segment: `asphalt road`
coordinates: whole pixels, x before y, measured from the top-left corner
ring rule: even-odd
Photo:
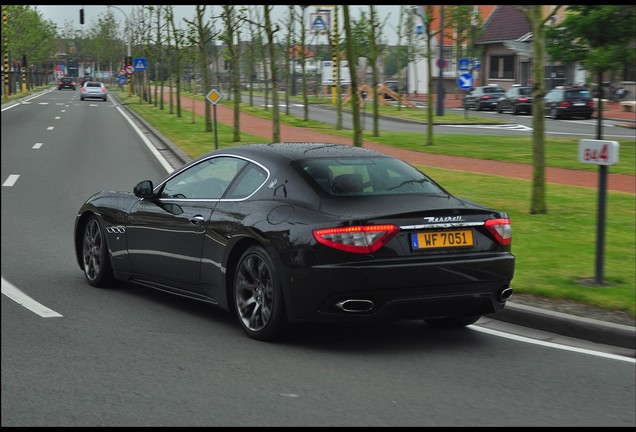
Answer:
[[[435,124],[434,129],[434,134],[457,134],[503,136],[532,136],[532,115],[514,115],[507,113],[499,114],[495,111],[479,111],[471,110],[467,112],[461,108],[446,108],[444,112],[467,116],[470,120],[481,119],[495,119],[508,123],[502,124],[483,124],[479,125],[471,124]],[[565,119],[555,120],[545,117],[545,136],[554,136],[596,139],[597,135],[597,121],[593,118],[588,120],[578,119]],[[412,132],[426,133],[426,123],[396,119],[380,118],[379,123],[381,131]],[[608,119],[603,119],[602,138],[609,140],[634,139],[634,130],[618,126],[625,122]],[[337,120],[335,108],[313,104],[309,110],[309,120],[335,125]],[[362,112],[362,125],[365,130],[370,130],[372,126],[372,108],[369,104]],[[342,125],[344,129],[353,129],[352,114],[343,110],[342,117]],[[289,109],[291,114],[302,118],[304,114],[303,104],[290,103]],[[255,105],[264,106],[265,98],[255,96],[253,100]],[[287,111],[283,100],[279,100],[281,111]],[[242,95],[243,102],[248,103],[249,99],[247,95]],[[434,121],[439,121],[434,115]]]
[[[298,326],[289,339],[276,345],[249,340],[230,315],[209,305],[147,289],[128,286],[102,290],[88,286],[74,258],[72,238],[75,215],[81,203],[93,193],[103,189],[130,190],[140,180],[161,178],[168,169],[148,146],[150,138],[135,127],[112,102],[80,101],[76,91],[53,91],[2,112],[2,340],[2,426],[626,426],[636,427],[634,360],[603,346],[485,318],[465,329],[439,332],[413,320],[372,327]],[[10,290],[19,301],[6,295]]]

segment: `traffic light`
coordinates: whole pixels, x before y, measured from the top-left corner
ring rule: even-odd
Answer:
[[[82,7],[80,10],[80,24],[84,25],[84,10]]]

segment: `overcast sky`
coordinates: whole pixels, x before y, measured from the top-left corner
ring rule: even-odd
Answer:
[[[43,18],[53,21],[60,28],[64,27],[66,22],[71,22],[74,28],[80,28],[79,17],[79,10],[83,7],[85,11],[85,26],[97,21],[98,16],[106,13],[108,9],[106,5],[95,5],[89,4],[84,6],[78,5],[72,5],[48,6],[36,5],[37,10],[41,12]],[[400,6],[377,5],[377,10],[381,23],[389,16],[387,23],[384,28],[384,36],[390,44],[397,44],[397,31]],[[180,22],[183,18],[192,19],[195,15],[195,5],[189,6],[174,6],[175,23]],[[131,17],[134,6],[126,5],[115,5],[124,12],[113,9],[114,17],[123,23],[125,16]],[[274,8],[273,19],[279,22],[287,19],[288,5],[279,5]],[[352,19],[356,19],[362,9],[368,16],[369,6],[350,6],[350,12]],[[210,16],[211,12],[221,13],[221,6],[216,5],[206,7],[206,16]],[[308,22],[312,12],[316,12],[317,8],[309,7],[306,12]],[[339,26],[342,30],[343,19],[341,10],[339,16]],[[262,7],[258,5],[253,7]]]

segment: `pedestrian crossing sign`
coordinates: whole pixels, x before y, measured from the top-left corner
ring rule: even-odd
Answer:
[[[147,65],[146,58],[134,58],[133,63],[134,69],[137,70],[145,70],[147,69]]]

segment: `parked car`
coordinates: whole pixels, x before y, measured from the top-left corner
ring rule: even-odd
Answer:
[[[94,98],[101,99],[105,102],[107,98],[108,91],[104,83],[95,81],[87,81],[81,88],[80,98],[82,101],[88,98]]]
[[[544,100],[545,114],[554,119],[577,117],[581,117],[587,119],[591,118],[594,112],[595,106],[591,93],[586,87],[572,86],[559,86],[547,92]]]
[[[510,110],[513,115],[524,113],[532,114],[533,92],[533,88],[529,86],[514,85],[510,89],[506,91],[505,95],[501,97],[497,100],[497,105],[496,109],[498,113]]]
[[[385,81],[384,84],[385,87],[394,92],[399,94],[399,82],[397,81]],[[388,100],[393,100],[394,98],[390,93],[384,92],[382,93],[383,97]]]
[[[234,313],[247,336],[259,340],[276,340],[290,323],[307,322],[354,324],[386,322],[402,319],[422,319],[432,327],[462,327],[476,322],[482,315],[502,310],[512,293],[510,284],[514,271],[515,258],[511,251],[511,226],[509,214],[456,197],[419,170],[401,160],[370,149],[326,143],[246,144],[212,151],[179,168],[155,184],[150,180],[140,181],[131,192],[99,191],[80,207],[75,221],[74,240],[76,259],[90,286],[113,287],[113,281],[124,281],[207,302]]]
[[[74,79],[69,77],[63,77],[59,79],[58,84],[58,90],[67,89],[76,90],[76,83]]]
[[[465,108],[473,108],[478,111],[486,109],[492,110],[496,109],[498,99],[506,94],[506,90],[499,86],[490,84],[492,85],[474,87],[473,89],[466,93],[464,101],[465,105]]]

